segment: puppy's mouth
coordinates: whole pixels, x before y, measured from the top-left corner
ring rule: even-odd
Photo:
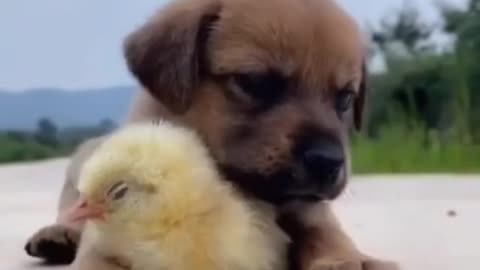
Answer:
[[[246,192],[251,194],[258,198],[277,205],[295,201],[313,202],[322,201],[333,200],[340,194],[343,189],[341,185],[329,187],[322,186],[320,181],[308,178],[308,176],[295,173],[290,169],[279,171],[268,176],[265,176],[256,172],[246,171],[227,165],[220,165],[221,170],[227,180],[232,182]]]
[[[305,190],[298,189],[300,190],[294,190],[290,192],[286,192],[282,197],[282,201],[293,201],[297,200],[304,201],[319,201],[328,200],[331,198],[330,197],[324,194],[316,193]]]

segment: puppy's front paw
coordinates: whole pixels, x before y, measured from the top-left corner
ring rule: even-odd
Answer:
[[[388,261],[383,261],[375,259],[367,259],[362,261],[362,269],[367,270],[401,270],[398,264],[394,262]]]
[[[55,225],[45,227],[38,231],[30,238],[25,246],[25,250],[29,256],[40,258],[51,264],[70,264],[74,260],[80,238],[80,232],[62,225]]]
[[[337,260],[327,261],[320,261],[315,262],[309,270],[400,270],[397,264],[391,262],[383,261],[372,259],[366,259],[368,260],[348,261]]]

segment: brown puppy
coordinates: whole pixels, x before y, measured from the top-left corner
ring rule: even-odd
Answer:
[[[365,81],[364,52],[359,31],[353,20],[331,0],[180,0],[169,4],[127,39],[125,47],[126,59],[131,72],[148,91],[140,93],[133,105],[128,122],[150,119],[167,118],[195,129],[202,136],[226,177],[237,184],[240,188],[276,205],[285,214],[279,222],[293,238],[295,244],[292,248],[292,269],[390,269],[395,267],[367,257],[357,250],[350,238],[344,234],[326,201],[336,198],[344,188],[349,174],[348,139],[348,128],[352,121],[360,129],[365,93]],[[26,246],[29,254],[57,261],[70,262],[75,255],[81,224],[63,224],[62,211],[78,196],[72,189],[83,160],[100,139],[83,146],[71,164],[62,197],[58,223],[37,233]]]

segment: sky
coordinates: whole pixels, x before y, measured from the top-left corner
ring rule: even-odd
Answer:
[[[73,90],[135,84],[126,69],[121,50],[121,45],[124,37],[164,4],[166,0],[99,0],[0,0],[0,89],[18,91],[30,88],[39,88],[52,87]],[[367,23],[374,24],[381,18],[400,7],[405,0],[336,0],[363,25]],[[411,0],[430,21],[438,21],[438,16],[433,6],[434,0]],[[466,0],[444,0],[462,5]]]

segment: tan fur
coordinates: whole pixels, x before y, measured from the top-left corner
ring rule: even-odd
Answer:
[[[366,73],[361,35],[355,21],[331,0],[177,0],[164,7],[145,24],[129,36],[125,43],[125,54],[128,67],[144,88],[133,102],[127,122],[163,118],[186,125],[198,132],[219,164],[223,164],[267,176],[278,169],[289,166],[294,163],[291,151],[305,126],[314,127],[316,131],[341,143],[348,156],[348,121],[339,119],[333,109],[333,96],[348,84],[357,94],[350,116],[357,128],[361,126],[366,87]],[[376,269],[363,262],[372,261],[374,266],[380,263],[362,254],[340,227],[328,203],[321,203],[317,205],[302,205],[289,214],[296,223],[291,233],[296,234],[295,264],[303,269],[330,269],[344,262],[354,262],[354,269]],[[248,113],[253,104],[251,100],[233,101],[226,96],[230,91],[230,73],[267,71],[272,69],[291,79],[285,100],[274,108],[253,115]],[[63,192],[67,197],[75,195],[67,184]],[[81,166],[82,156],[73,159],[74,166]],[[242,180],[232,179],[241,186],[250,185]],[[348,171],[342,175],[342,184],[347,183]],[[68,175],[67,181],[76,181],[74,176]],[[207,25],[214,20],[213,26]],[[208,37],[203,36],[208,31]]]
[[[254,164],[265,173],[291,161],[288,151],[292,148],[292,140],[301,125],[308,124],[320,126],[328,133],[347,144],[343,125],[334,114],[317,104],[325,102],[345,85],[351,81],[362,99],[361,86],[363,78],[363,54],[360,34],[352,20],[330,0],[317,1],[313,0],[293,1],[286,0],[268,1],[225,1],[205,0],[196,2],[184,0],[176,1],[151,19],[145,26],[130,36],[126,46],[126,57],[132,71],[147,88],[152,95],[173,111],[186,113],[172,119],[184,122],[198,130],[207,142],[214,154],[221,162],[232,163],[247,169]],[[221,6],[221,18],[209,40],[206,53],[213,74],[228,74],[232,72],[275,69],[288,76],[298,77],[299,85],[295,90],[299,96],[268,114],[246,119],[236,111],[222,93],[226,85],[209,78],[199,83],[197,76],[189,76],[190,65],[200,65],[181,58],[181,64],[190,64],[187,68],[180,65],[173,67],[169,57],[161,56],[165,63],[156,59],[154,54],[160,45],[147,45],[146,40],[166,40],[161,48],[167,50],[169,37],[176,42],[184,37],[169,33],[164,38],[165,32],[172,31],[176,25],[171,26],[171,21],[178,21],[179,33],[184,34],[191,20],[201,20],[202,16],[218,9],[216,2]],[[137,100],[139,105],[134,107],[135,117],[130,120],[143,119],[157,113],[164,114],[146,95]],[[230,140],[228,130],[233,131],[241,125],[255,127],[251,139],[234,146],[225,144]],[[179,52],[192,51],[190,39]],[[197,88],[195,92],[186,95],[183,88]],[[161,77],[150,78],[155,69],[159,70]],[[154,67],[147,69],[151,61],[156,61]],[[178,70],[160,73],[167,68]],[[171,96],[182,95],[175,100]],[[171,46],[182,46],[172,42]],[[168,26],[172,27],[168,30],[162,30]]]

